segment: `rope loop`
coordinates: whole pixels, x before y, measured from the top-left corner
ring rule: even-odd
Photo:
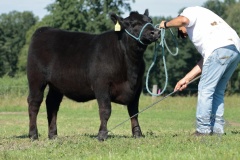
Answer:
[[[179,50],[178,49],[178,44],[174,35],[171,29],[169,29],[171,33],[173,39],[176,46],[176,52],[174,53],[172,53],[167,44],[165,38],[165,34],[166,30],[163,28],[158,29],[161,31],[161,39],[159,44],[158,45],[156,41],[155,44],[155,45],[153,61],[149,68],[147,72],[146,79],[146,88],[149,94],[153,96],[159,96],[163,94],[166,89],[168,82],[168,75],[166,63],[165,54],[165,45],[168,51],[171,55],[175,56],[177,55]],[[149,89],[148,82],[149,84],[149,77],[151,69],[153,68],[156,62],[157,58],[158,52],[161,48],[162,52],[162,56],[164,68],[165,76],[165,84],[163,90],[159,93],[156,94],[151,92]],[[159,28],[159,25],[156,25],[155,28]]]

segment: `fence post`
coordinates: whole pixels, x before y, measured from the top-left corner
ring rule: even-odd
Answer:
[[[158,89],[157,85],[153,85],[152,92],[153,94],[157,94],[157,89]],[[152,98],[155,98],[157,96],[152,95]]]

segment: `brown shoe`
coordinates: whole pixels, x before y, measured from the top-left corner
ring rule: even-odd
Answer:
[[[199,137],[200,136],[208,136],[213,134],[211,133],[201,133],[197,131],[196,131],[191,135]]]

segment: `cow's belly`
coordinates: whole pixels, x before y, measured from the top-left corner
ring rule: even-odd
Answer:
[[[78,78],[74,79],[68,78],[69,79],[64,78],[60,77],[62,78],[57,77],[60,79],[56,80],[52,79],[51,80],[49,83],[50,87],[52,87],[59,91],[62,94],[70,99],[71,99],[78,102],[85,102],[90,100],[95,99],[95,95],[92,89],[88,84],[87,82],[82,79]]]
[[[110,98],[111,96],[111,101],[116,103],[124,105],[128,105],[133,99],[135,94],[134,94],[135,92],[126,88],[121,88],[121,90],[119,90],[113,94],[112,93],[109,93]],[[86,90],[84,91],[80,89],[79,90],[67,92],[62,93],[67,97],[75,101],[80,102],[85,102],[91,100],[96,99],[94,91],[90,90],[86,91]]]
[[[58,77],[58,79],[54,81],[52,78],[51,81],[50,85],[51,85],[55,88],[61,93],[68,98],[78,102],[85,102],[91,100],[96,99],[95,94],[95,90],[89,82],[90,81],[87,81],[82,78],[78,78],[74,80],[70,78],[62,77]],[[135,99],[136,91],[136,85],[134,86],[130,85],[129,82],[117,83],[113,83],[112,81],[111,85],[104,89],[107,93],[111,99],[111,101],[117,103],[125,105],[129,105],[128,104]]]
[[[136,94],[136,90],[133,88],[131,88],[128,82],[120,84],[116,85],[113,85],[115,86],[111,88],[111,94],[112,100],[113,102],[125,105],[127,105],[135,98]]]
[[[67,94],[63,94],[70,99],[71,99],[78,102],[87,102],[87,101],[95,99],[95,98],[94,94],[87,94],[75,93],[77,94],[69,93],[65,93]]]

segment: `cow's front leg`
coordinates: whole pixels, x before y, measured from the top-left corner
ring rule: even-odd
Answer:
[[[99,141],[103,141],[106,140],[108,136],[107,125],[108,120],[111,114],[111,103],[110,98],[106,96],[105,98],[102,97],[97,99],[99,107],[100,123],[99,131],[98,135],[98,139]]]
[[[139,112],[138,105],[139,107],[139,99],[141,91],[141,88],[139,88],[137,93],[133,101],[128,105],[127,105],[129,116],[132,117],[131,120],[132,136],[136,138],[144,136],[142,134],[142,132],[138,121],[138,117],[137,113]]]
[[[131,119],[131,123],[132,133],[133,137],[138,138],[138,137],[142,137],[142,134],[140,126],[138,120],[138,115],[136,115],[138,112],[138,106],[134,106],[128,105],[128,112],[130,117],[132,117]]]

